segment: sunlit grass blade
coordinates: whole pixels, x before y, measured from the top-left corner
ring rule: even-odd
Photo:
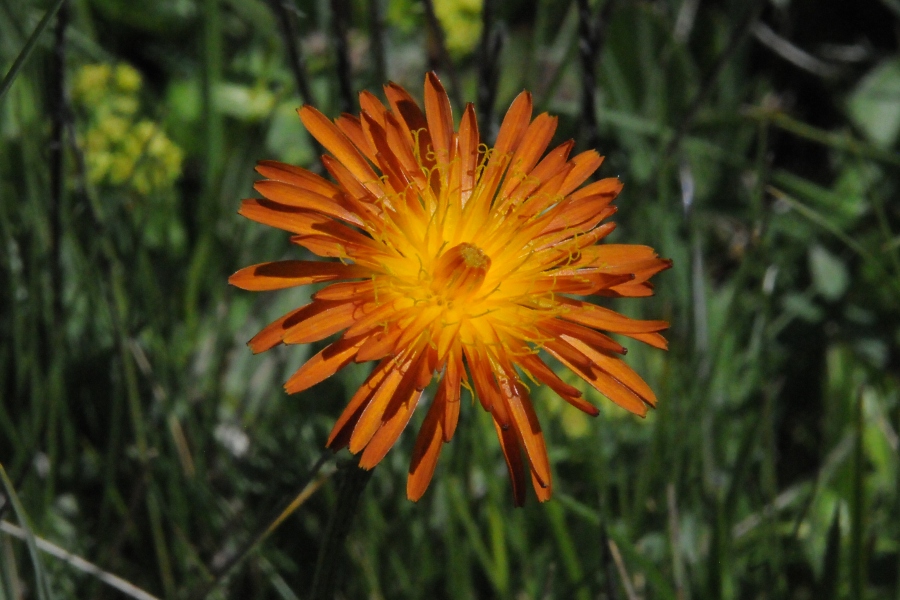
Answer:
[[[96,565],[82,558],[67,551],[59,546],[39,537],[34,537],[35,544],[38,549],[67,563],[78,570],[94,577],[123,593],[127,597],[136,600],[159,600],[157,597],[139,588],[133,584],[119,577],[101,569]],[[0,530],[7,534],[28,541],[28,530],[4,521],[0,521]]]

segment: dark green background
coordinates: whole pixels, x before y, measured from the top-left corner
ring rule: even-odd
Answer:
[[[479,9],[441,15],[456,84],[420,0],[381,2],[383,28],[373,26],[370,2],[353,0],[337,24],[330,1],[269,4],[260,0],[69,0],[63,33],[52,19],[0,103],[0,456],[23,510],[3,504],[1,517],[163,598],[189,598],[212,585],[211,598],[304,598],[308,593],[318,547],[336,496],[332,479],[232,569],[221,569],[304,486],[335,419],[369,367],[361,364],[298,396],[286,397],[280,385],[317,347],[280,348],[256,357],[243,344],[263,325],[306,300],[308,289],[255,295],[226,286],[227,275],[247,264],[301,255],[284,234],[237,217],[240,198],[251,196],[255,161],[275,158],[313,167],[317,154],[292,111],[303,102],[282,29],[287,14],[301,51],[310,101],[332,118],[347,107],[340,83],[377,92],[386,76],[420,97],[425,70],[436,67],[453,99],[477,101],[479,70],[496,68],[493,123],[522,88],[533,90],[537,109],[560,115],[558,142],[574,137],[580,151],[592,140],[607,158],[599,174],[624,180],[613,242],[650,244],[675,265],[655,278],[656,296],[614,305],[628,315],[671,321],[669,353],[629,344],[628,362],[656,389],[661,405],[643,421],[599,398],[602,416],[590,421],[543,390],[534,392],[556,476],[554,500],[516,510],[490,421],[477,405],[465,401],[456,438],[446,447],[430,490],[417,505],[405,500],[406,472],[419,417],[375,472],[351,529],[338,587],[346,598],[900,598],[900,492],[898,488],[900,229],[897,140],[900,129],[900,3],[896,0],[619,0],[605,12],[593,60],[596,137],[586,128],[577,2],[561,0],[501,2],[490,25],[502,49],[495,62],[449,35],[480,24]],[[111,96],[86,101],[72,90],[84,66],[131,64],[143,78],[133,121],[148,120],[184,154],[171,179],[149,191],[83,176],[88,132],[106,122]],[[0,598],[121,598],[96,578],[0,532]],[[0,0],[0,72],[7,73],[52,2]],[[336,30],[346,31],[347,67],[338,60]],[[386,73],[380,73],[376,39],[381,32]],[[342,453],[322,471],[328,474],[349,459]],[[592,15],[607,9],[606,2],[586,3]]]

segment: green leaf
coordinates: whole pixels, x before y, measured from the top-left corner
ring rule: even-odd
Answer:
[[[848,99],[848,112],[850,117],[868,138],[876,144],[885,147],[893,146],[900,132],[900,59],[894,58],[883,62],[870,71],[861,81]]]
[[[832,301],[837,300],[843,296],[849,284],[849,277],[846,266],[840,259],[821,246],[815,245],[809,250],[809,265],[814,287],[825,299]]]

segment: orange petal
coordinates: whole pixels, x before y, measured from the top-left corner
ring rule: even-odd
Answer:
[[[563,273],[557,272],[549,273],[544,276],[537,278],[529,289],[530,293],[538,295],[550,292],[568,294],[588,295],[602,289],[607,289],[634,279],[633,275],[614,275],[583,270],[567,271]]]
[[[485,352],[481,349],[471,345],[465,345],[463,348],[477,397],[485,411],[493,413],[495,404],[499,404],[499,392],[490,363]],[[502,424],[505,428],[509,426],[509,420],[505,419]]]
[[[374,301],[375,295],[375,282],[370,279],[365,281],[355,281],[336,283],[330,285],[314,293],[312,298],[322,300],[340,300],[363,299],[367,302]]]
[[[543,485],[536,475],[535,471],[532,467],[531,472],[531,476],[534,490],[539,501],[544,502],[548,501],[552,495],[552,483],[548,483],[547,485]]]
[[[648,246],[632,244],[607,244],[594,246],[584,251],[585,256],[590,258],[592,265],[604,267],[610,269],[635,263],[642,263],[643,261],[655,259],[657,255],[654,249]]]
[[[350,171],[350,170],[336,159],[326,155],[322,157],[322,162],[328,172],[338,183],[344,191],[345,195],[364,205],[371,205],[376,201],[377,197],[369,192],[369,190],[361,183],[357,179]],[[370,214],[374,214],[374,206],[369,207]]]
[[[368,339],[364,336],[359,338],[341,339],[328,346],[310,359],[294,373],[284,386],[287,393],[292,394],[302,391],[326,379],[351,362],[361,346]]]
[[[356,302],[331,302],[318,300],[313,303],[320,305],[320,309],[287,332],[283,339],[285,344],[305,344],[321,340],[350,326],[359,316],[365,312],[365,308]]]
[[[375,164],[375,149],[364,134],[360,118],[349,114],[342,114],[339,118],[335,120],[335,125],[347,136],[360,152],[371,162]]]
[[[282,343],[282,338],[286,330],[302,320],[309,309],[310,305],[306,305],[290,312],[280,318],[267,326],[252,338],[248,343],[253,353],[256,354],[265,351]]]
[[[364,90],[359,93],[359,100],[361,110],[367,113],[383,126],[387,109],[379,99],[373,94],[366,90]]]
[[[241,289],[255,291],[273,290],[339,279],[347,279],[365,277],[371,273],[369,269],[356,265],[337,262],[303,261],[290,260],[264,263],[244,268],[233,274],[229,279],[229,283]]]
[[[599,409],[582,397],[581,392],[576,388],[566,383],[536,355],[531,354],[517,357],[517,362],[536,379],[549,387],[567,402],[591,416],[599,415]]]
[[[428,129],[428,123],[420,108],[412,97],[400,86],[390,82],[384,88],[385,93],[394,114],[403,127],[410,144],[414,146],[416,156],[421,165],[428,169],[434,166],[433,156],[429,156],[429,147],[433,146]]]
[[[653,333],[668,329],[669,323],[659,320],[643,320],[633,319],[611,310],[592,304],[575,300],[561,299],[561,301],[569,305],[569,310],[561,314],[561,318],[593,328],[627,335],[635,333]]]
[[[582,231],[591,229],[596,226],[599,222],[615,213],[614,207],[608,207],[611,197],[598,195],[575,201],[570,201],[565,204],[565,208],[548,221],[541,233],[549,233],[570,228],[577,229]]]
[[[443,443],[443,435],[442,426],[447,405],[443,385],[441,385],[423,422],[415,443],[408,473],[407,488],[407,497],[413,501],[418,501],[422,496],[428,487],[432,478]]]
[[[397,347],[404,348],[415,345],[424,332],[431,327],[434,321],[441,315],[442,309],[436,306],[420,310],[414,319],[407,325],[403,328],[403,332],[397,342]]]
[[[353,337],[368,332],[377,327],[381,328],[389,323],[395,323],[403,319],[406,315],[406,309],[413,303],[408,299],[398,299],[389,301],[382,300],[383,304],[367,314],[363,317],[348,330],[347,337]]]
[[[624,184],[616,177],[611,178],[605,178],[592,183],[574,192],[569,196],[573,201],[595,196],[602,196],[608,198],[607,204],[616,198],[622,189]]]
[[[337,223],[329,217],[319,213],[286,206],[268,200],[255,198],[243,200],[238,213],[247,218],[256,222],[299,234],[308,234],[315,233],[319,227]]]
[[[398,348],[397,341],[404,330],[395,324],[386,330],[369,334],[369,340],[361,347],[357,357],[357,362],[363,362],[371,360],[378,360],[382,358],[396,354]]]
[[[465,206],[475,187],[477,180],[479,133],[475,112],[472,104],[468,103],[461,119],[458,140],[458,153],[461,161],[460,170],[460,207]]]
[[[446,91],[435,73],[430,71],[426,76],[425,83],[425,112],[429,130],[431,136],[436,163],[445,165],[450,163],[452,159],[452,153],[451,142],[453,131],[452,111]]]
[[[601,393],[615,403],[632,412],[641,416],[645,416],[648,408],[646,404],[630,389],[602,370],[581,353],[566,342],[553,340],[545,344],[544,349]]]
[[[620,358],[599,350],[586,343],[580,339],[562,335],[562,339],[577,349],[601,369],[613,377],[651,406],[656,406],[657,398],[652,390],[638,374]]]
[[[633,334],[630,334],[629,337],[647,344],[654,347],[664,350],[668,350],[668,344],[666,339],[659,333],[637,333]]]
[[[373,183],[378,179],[374,171],[364,158],[354,146],[349,138],[323,114],[311,106],[305,105],[298,112],[303,123],[312,136],[316,139],[344,165],[348,168],[362,184]]]
[[[404,167],[389,144],[385,130],[373,119],[363,112],[362,123],[365,136],[374,149],[374,156],[373,160],[379,167],[386,177],[388,183],[396,194],[404,192],[410,185],[413,178]]]
[[[523,91],[515,99],[506,114],[499,130],[497,140],[490,154],[484,172],[473,196],[474,201],[466,205],[472,207],[466,215],[473,220],[473,225],[481,225],[494,199],[501,180],[509,165],[512,155],[526,131],[531,118],[532,110],[532,98],[529,92]]]
[[[599,351],[611,352],[624,355],[628,351],[613,339],[592,329],[570,322],[555,318],[542,320],[538,326],[545,335],[556,338],[567,337],[578,339],[587,345]]]
[[[402,389],[398,389],[392,404],[397,404],[396,410],[387,409],[381,426],[366,446],[360,458],[359,464],[361,468],[370,469],[376,466],[393,446],[408,423],[422,395],[422,390],[417,390],[411,385],[405,387],[401,385]]]
[[[547,254],[555,258],[544,259],[544,263],[555,263],[563,256],[571,256],[587,247],[591,246],[611,233],[617,227],[613,221],[601,225],[585,233],[578,234],[574,231],[567,230],[539,236],[533,243],[536,252],[553,249]]]
[[[349,449],[351,453],[358,453],[367,445],[381,426],[383,417],[388,405],[395,396],[402,382],[414,359],[415,358],[404,359],[401,365],[395,362],[363,411],[351,435]]]
[[[507,197],[533,169],[547,148],[557,128],[558,118],[542,113],[528,127],[518,148],[512,159],[506,179],[500,193],[501,198]]]
[[[360,388],[356,392],[335,424],[329,436],[326,446],[336,451],[347,446],[350,440],[350,436],[366,405],[380,386],[393,363],[390,359],[383,359],[367,378]]]
[[[436,350],[427,343],[422,351],[424,355],[423,360],[420,362],[418,370],[415,376],[415,381],[414,385],[416,390],[422,390],[430,384],[434,377],[434,373],[438,362]]]
[[[599,168],[604,159],[594,150],[588,150],[578,155],[572,159],[573,167],[562,186],[558,191],[559,195],[567,196],[579,186]]]
[[[519,184],[509,192],[508,204],[517,204],[527,198],[546,181],[560,172],[566,165],[567,158],[575,143],[570,139],[549,152],[540,162]]]
[[[308,190],[278,181],[270,180],[261,180],[254,183],[254,188],[265,197],[281,204],[307,210],[316,211],[329,216],[337,218],[359,227],[365,225],[359,216],[354,214],[332,199]]]
[[[519,507],[523,505],[525,500],[525,487],[523,466],[520,448],[516,434],[511,428],[504,428],[494,419],[494,424],[500,444],[509,472],[513,490],[513,494],[515,506]]]
[[[320,256],[352,261],[367,266],[372,269],[378,269],[382,267],[382,259],[386,256],[387,250],[378,242],[349,229],[336,235],[327,233],[323,234],[301,235],[290,237],[291,242],[304,247]]]
[[[512,422],[527,456],[542,487],[549,486],[551,481],[550,467],[541,427],[524,387],[506,373],[501,376],[500,389],[508,410],[512,418]]]
[[[457,349],[449,355],[444,376],[440,385],[443,389],[447,404],[444,414],[443,428],[444,442],[448,442],[452,439],[458,422],[460,403],[461,386],[466,377],[460,353]]]
[[[519,93],[510,106],[501,124],[494,147],[495,151],[502,155],[514,151],[525,134],[531,119],[533,104],[530,92],[524,91]],[[493,156],[489,161],[489,165],[493,160]]]
[[[268,179],[279,181],[312,191],[319,194],[333,199],[341,194],[340,189],[329,181],[305,169],[277,161],[263,160],[257,164],[256,171]]]
[[[415,156],[411,140],[407,136],[403,126],[393,114],[387,112],[384,116],[384,127],[388,145],[402,166],[404,173],[410,178],[417,182],[420,191],[424,191],[427,186],[427,180]]]

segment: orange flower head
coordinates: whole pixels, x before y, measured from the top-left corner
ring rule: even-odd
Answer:
[[[342,332],[339,338],[310,359],[285,383],[286,392],[297,393],[319,383],[352,362],[379,361],[335,424],[326,445],[360,454],[360,467],[372,469],[395,443],[433,378],[439,381],[414,447],[407,485],[408,498],[418,501],[430,483],[442,445],[451,440],[458,421],[461,387],[470,388],[492,418],[510,472],[516,504],[524,502],[526,466],[541,502],[551,496],[551,472],[542,431],[529,397],[526,377],[548,386],[568,402],[592,416],[599,412],[578,390],[558,377],[539,354],[542,349],[618,405],[642,417],[657,400],[649,386],[620,359],[626,350],[606,333],[616,333],[665,349],[664,321],[634,320],[580,298],[584,296],[639,297],[653,293],[649,278],[672,264],[644,245],[597,244],[615,228],[604,220],[616,211],[610,205],[623,186],[615,177],[581,186],[603,162],[593,149],[570,158],[571,140],[545,154],[558,121],[544,112],[532,120],[532,98],[522,91],[507,111],[493,149],[481,145],[473,105],[467,105],[455,132],[448,96],[433,72],[425,77],[425,112],[404,89],[392,83],[384,87],[389,108],[368,91],[360,94],[360,117],[344,114],[333,122],[308,105],[298,111],[308,131],[331,153],[321,158],[333,182],[300,168],[272,161],[261,161],[256,170],[264,177],[254,187],[264,198],[245,200],[239,212],[249,219],[294,233],[290,241],[332,261],[287,260],[256,265],[239,270],[228,281],[245,290],[271,290],[334,281],[314,294],[311,301],[267,326],[248,343],[255,354],[283,344],[306,344]]]

